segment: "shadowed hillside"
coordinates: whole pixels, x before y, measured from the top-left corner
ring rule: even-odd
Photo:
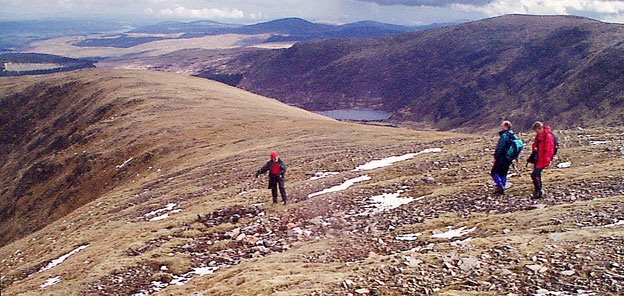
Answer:
[[[311,110],[326,110],[357,107],[374,108],[394,112],[396,121],[423,123],[441,129],[480,130],[503,118],[509,118],[525,131],[535,119],[547,119],[558,128],[621,124],[624,105],[624,26],[575,17],[511,15],[459,25],[375,39],[315,41],[300,43],[288,49],[247,54],[212,72],[231,74],[244,74],[239,87]]]
[[[39,76],[0,79],[0,134],[5,144],[0,152],[1,216],[0,278],[3,295],[343,295],[510,295],[618,294],[622,292],[624,225],[624,131],[621,127],[557,131],[561,147],[551,169],[544,171],[545,199],[538,201],[528,200],[531,183],[524,167],[510,175],[511,186],[505,196],[494,195],[488,175],[495,136],[477,136],[369,126],[339,122],[225,85],[204,79],[159,72],[93,69]],[[268,160],[269,151],[278,151],[287,164],[286,187],[291,202],[287,205],[271,205],[265,177],[253,178],[253,173]],[[519,134],[527,143],[533,135]]]
[[[224,98],[213,95],[226,87],[208,81],[167,74],[114,71],[85,71],[62,75],[57,75],[44,79],[40,75],[29,78],[0,80],[1,139],[0,158],[2,165],[0,176],[3,186],[0,208],[2,223],[0,241],[4,244],[40,228],[104,194],[131,182],[142,173],[150,173],[150,168],[170,157],[178,158],[187,149],[210,149],[218,147],[229,140],[258,143],[250,135],[266,132],[270,115],[276,124],[312,118],[324,122],[326,118],[284,106],[274,101],[249,95],[239,100],[238,90],[226,89],[234,94]],[[164,84],[171,79],[176,80],[176,88],[163,90]],[[196,90],[195,83],[209,88]],[[274,140],[265,139],[263,145],[267,145]],[[249,108],[253,116],[240,108]],[[184,88],[184,93],[179,93],[178,87]],[[266,114],[252,110],[265,110]]]

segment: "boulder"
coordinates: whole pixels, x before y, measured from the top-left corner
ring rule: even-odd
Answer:
[[[241,234],[241,230],[240,228],[236,228],[230,231],[225,233],[224,236],[227,238],[236,238]]]
[[[466,257],[468,258],[463,258],[459,261],[458,266],[462,271],[466,272],[480,267],[481,263],[479,260],[473,257]]]

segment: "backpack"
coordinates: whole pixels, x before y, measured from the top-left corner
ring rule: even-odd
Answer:
[[[553,156],[555,156],[557,154],[559,147],[558,139],[556,135],[551,131],[551,135],[553,136],[554,140],[554,151]]]
[[[512,138],[510,146],[507,151],[506,156],[509,161],[513,161],[517,159],[518,159],[519,156],[524,146],[524,145],[523,141],[517,138],[515,134],[511,134]]]

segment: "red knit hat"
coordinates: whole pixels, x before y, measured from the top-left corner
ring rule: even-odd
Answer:
[[[278,157],[278,153],[276,152],[272,152],[270,155],[271,158],[274,159],[272,158],[277,158]]]

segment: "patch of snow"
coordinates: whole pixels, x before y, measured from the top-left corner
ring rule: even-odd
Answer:
[[[622,225],[624,225],[624,220],[620,220],[617,222],[612,224],[608,224],[601,227],[612,227]]]
[[[571,162],[562,162],[564,163],[560,163],[556,166],[559,168],[567,168],[571,167]]]
[[[147,296],[149,295],[148,291],[142,290],[138,293],[133,294],[130,296]]]
[[[300,236],[302,235],[309,236],[313,233],[309,230],[306,230],[302,229],[299,227],[295,227],[289,231],[289,234],[293,236]]]
[[[583,229],[587,229],[604,228],[614,227],[617,226],[624,225],[624,220],[618,220],[620,221],[610,224],[603,225],[587,226],[581,228]]]
[[[366,211],[357,215],[365,215],[378,213],[387,210],[393,209],[409,203],[415,200],[411,197],[401,198],[399,197],[403,190],[399,190],[398,192],[394,193],[385,193],[381,195],[374,196],[369,199],[370,203],[364,207],[368,208]]]
[[[405,241],[413,241],[417,239],[418,237],[422,235],[422,233],[414,233],[410,234],[405,234],[396,236],[395,239]]]
[[[144,215],[145,218],[159,214],[163,212],[170,211],[174,209],[177,205],[177,203],[168,203],[164,208],[153,211],[148,213]]]
[[[372,178],[368,175],[364,175],[359,177],[347,180],[342,184],[329,188],[323,190],[319,192],[313,193],[308,195],[308,198],[314,197],[320,195],[328,193],[342,191],[347,189],[356,183],[369,180]]]
[[[473,240],[472,236],[467,238],[463,240],[460,240],[452,242],[451,241],[451,245],[455,246],[460,245],[466,244],[467,243]]]
[[[178,276],[176,275],[175,274],[169,284],[172,285],[176,285],[181,286],[189,282],[192,278],[192,277]]]
[[[40,272],[51,269],[52,268],[60,264],[66,260],[68,258],[78,252],[88,247],[90,245],[83,245],[62,256],[56,259],[51,261],[49,264],[44,267],[43,267],[38,271]]]
[[[197,267],[199,268],[194,268],[192,272],[193,273],[199,276],[202,276],[214,273],[218,268],[219,267]]]
[[[589,145],[592,146],[602,145],[605,144],[609,143],[609,141],[589,141]]]
[[[466,229],[466,227],[460,227],[462,228],[455,229],[451,229],[448,231],[443,233],[437,234],[432,235],[432,237],[437,238],[444,238],[449,239],[463,236],[476,230],[476,226],[470,229]]]
[[[239,196],[242,195],[252,192],[254,192],[258,190],[256,189],[252,189],[248,191],[243,191],[238,194]]]
[[[435,244],[431,243],[424,247],[420,246],[407,250],[400,252],[403,253],[408,253],[419,252],[425,250],[430,250],[435,246],[433,245]]]
[[[51,278],[47,279],[47,281],[41,285],[40,286],[41,289],[44,289],[50,286],[57,284],[61,281],[61,277],[59,276],[58,276]]]
[[[195,268],[191,271],[180,276],[175,275],[169,284],[172,285],[176,285],[181,286],[189,282],[195,276],[202,276],[214,273],[219,267],[199,267]]]
[[[154,216],[161,213],[170,211],[171,212],[167,213],[149,219],[149,221],[158,221],[163,220],[169,218],[169,214],[178,213],[182,211],[181,209],[172,210],[177,206],[177,203],[170,203],[165,206],[165,207],[148,213],[143,216],[147,218],[151,216]]]
[[[442,148],[431,148],[415,153],[410,153],[400,156],[394,156],[378,160],[374,160],[364,164],[357,167],[351,171],[362,171],[371,170],[392,165],[396,162],[404,161],[415,157],[422,154],[431,153],[435,153],[442,152]]]
[[[163,289],[167,287],[169,284],[159,281],[152,281],[152,286],[155,291],[158,291]]]
[[[566,292],[565,291],[561,292],[550,291],[545,289],[538,289],[534,295],[535,296],[586,296],[597,295],[594,292],[586,290],[578,290],[576,293]]]
[[[118,170],[123,168],[132,161],[133,161],[133,157],[132,157],[128,159],[121,164],[116,166],[116,167]]]
[[[308,180],[312,181],[320,179],[331,176],[339,174],[339,172],[318,172],[315,174],[316,175],[312,177]]]
[[[150,222],[158,221],[163,220],[169,218],[169,213],[165,213],[165,214],[149,219]]]

